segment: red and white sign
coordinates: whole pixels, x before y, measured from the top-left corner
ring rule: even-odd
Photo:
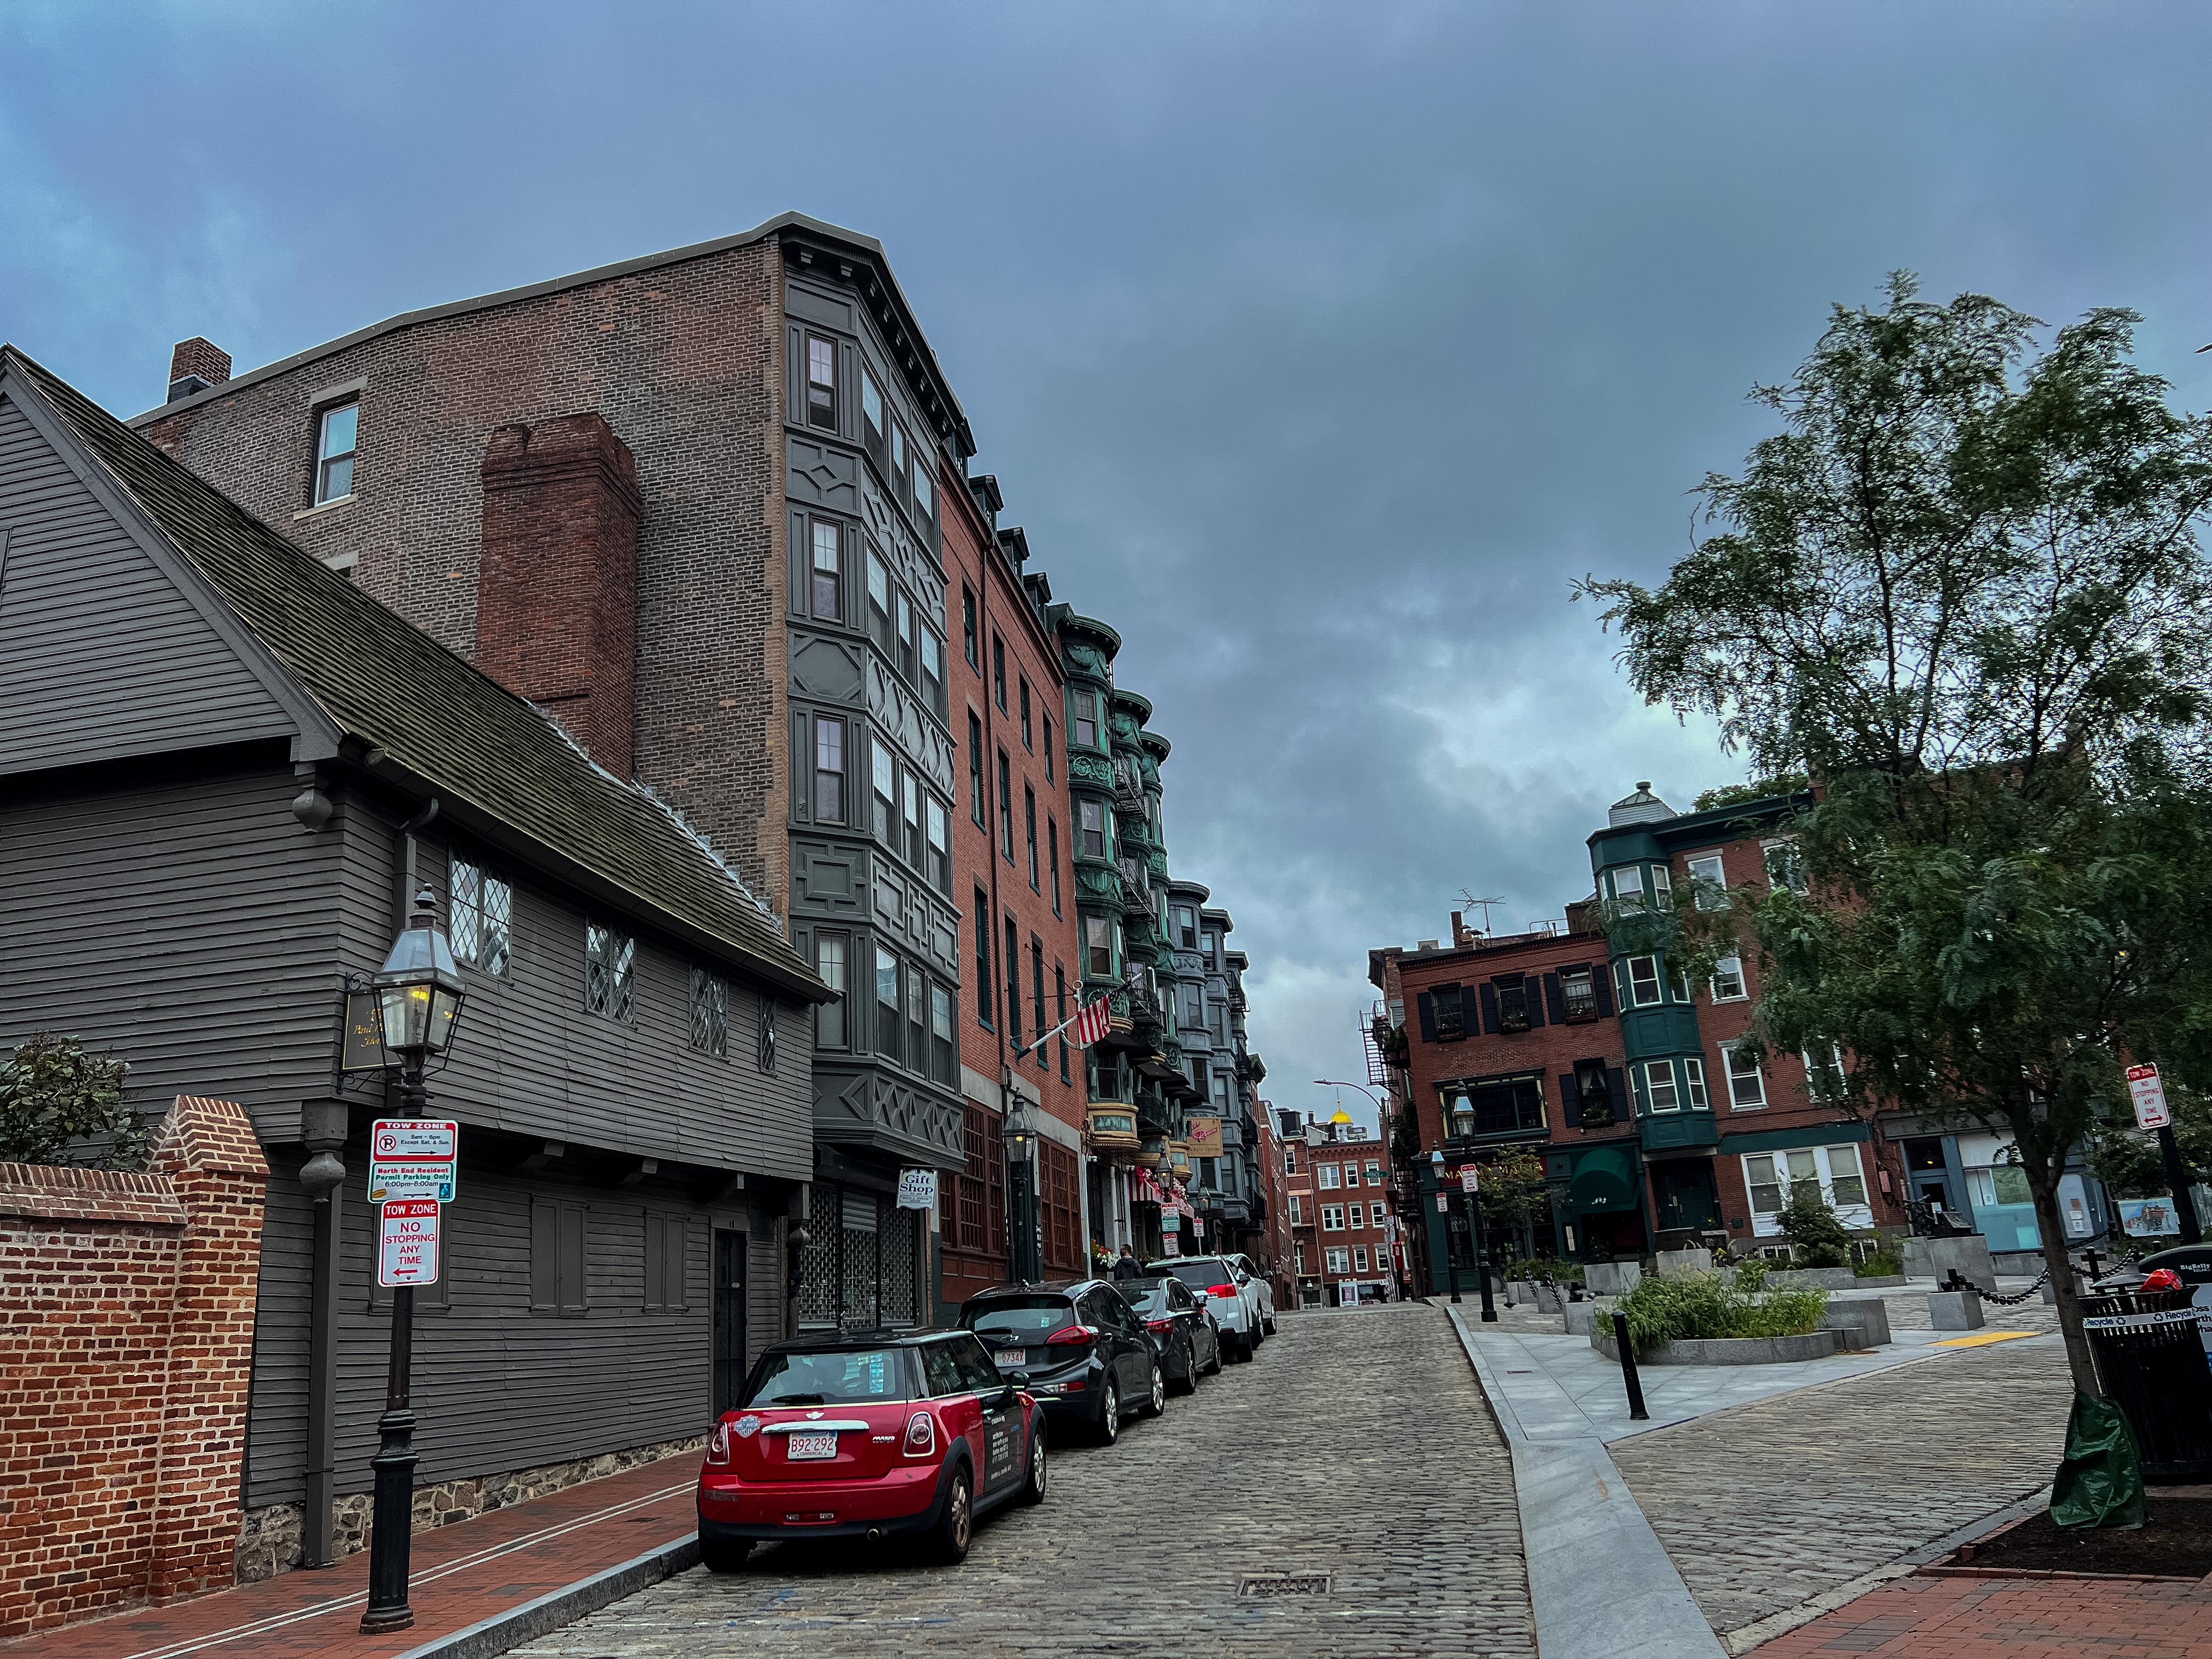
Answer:
[[[1462,1192],[1472,1195],[1479,1192],[1479,1170],[1474,1165],[1468,1165],[1461,1170],[1461,1184]]]
[[[1179,1233],[1173,1231],[1164,1231],[1163,1237],[1164,1255],[1170,1256],[1178,1256],[1181,1253]]]
[[[380,1207],[378,1283],[384,1287],[428,1285],[438,1279],[441,1205],[432,1199],[402,1199],[385,1201]]]
[[[1449,1194],[1439,1191],[1436,1195],[1436,1207],[1441,1212],[1449,1212]]]
[[[1086,1048],[1102,1041],[1109,1033],[1110,1020],[1110,998],[1103,996],[1081,1009],[1070,1029],[1072,1042],[1077,1047]]]
[[[2172,1121],[2157,1066],[2151,1063],[2128,1066],[2126,1074],[2136,1121],[2140,1129],[2153,1130],[2170,1127]]]
[[[402,1199],[429,1199],[448,1203],[455,1198],[458,1123],[452,1121],[375,1120],[370,1146],[368,1196],[372,1203]]]

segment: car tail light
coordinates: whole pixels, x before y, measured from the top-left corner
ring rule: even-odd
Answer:
[[[706,1447],[705,1462],[710,1465],[727,1465],[730,1461],[729,1431],[726,1424],[718,1421]]]
[[[1234,1285],[1226,1283],[1209,1286],[1206,1292],[1209,1297],[1225,1298],[1233,1298],[1237,1294]]]
[[[1071,1325],[1052,1334],[1047,1340],[1048,1345],[1058,1346],[1088,1346],[1095,1340],[1096,1333],[1090,1328],[1080,1325]]]
[[[907,1455],[926,1455],[935,1450],[935,1425],[933,1417],[927,1411],[917,1411],[911,1415],[906,1428],[904,1450]]]
[[[1173,1319],[1164,1318],[1146,1321],[1146,1329],[1155,1334],[1170,1334],[1174,1328]]]

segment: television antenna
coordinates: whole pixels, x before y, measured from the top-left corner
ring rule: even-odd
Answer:
[[[1503,896],[1475,897],[1468,889],[1462,888],[1462,894],[1464,906],[1468,910],[1480,909],[1483,915],[1480,932],[1486,935],[1492,932],[1490,908],[1504,902]]]

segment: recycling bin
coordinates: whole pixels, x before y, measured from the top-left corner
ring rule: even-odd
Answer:
[[[2084,1325],[2101,1385],[2126,1419],[2136,1441],[2144,1480],[2152,1485],[2212,1482],[2212,1366],[2208,1366],[2188,1286],[2175,1290],[2112,1292],[2083,1297]]]

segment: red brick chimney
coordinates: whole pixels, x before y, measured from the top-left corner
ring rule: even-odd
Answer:
[[[633,762],[636,539],[641,509],[633,454],[598,414],[586,413],[497,428],[489,441],[482,468],[483,505],[477,592],[476,664],[483,672],[559,719],[598,763],[627,779]]]
[[[173,349],[167,401],[172,402],[192,393],[226,383],[231,377],[232,356],[203,337],[195,337],[177,343]]]

